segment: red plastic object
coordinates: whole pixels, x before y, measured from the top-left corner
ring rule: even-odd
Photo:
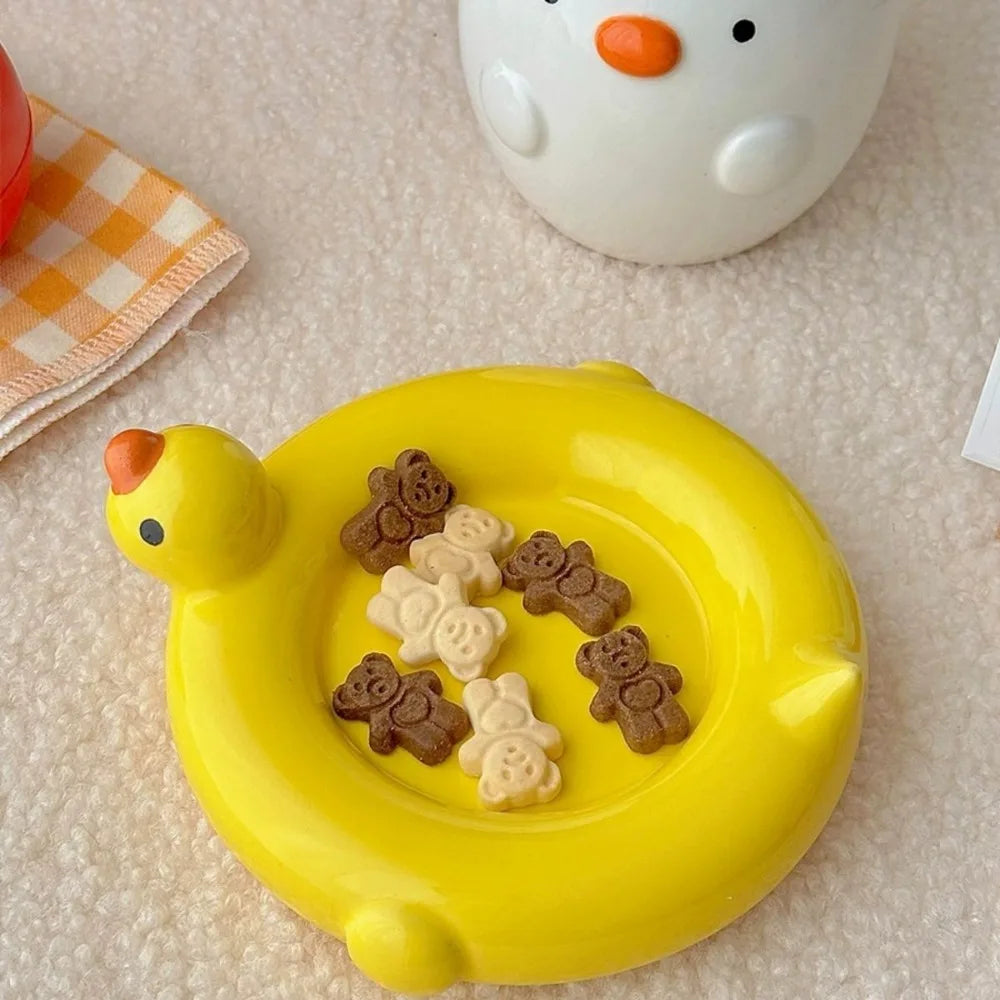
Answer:
[[[0,45],[0,247],[5,243],[19,216],[29,187],[32,149],[32,122],[28,101],[12,64],[4,49]]]

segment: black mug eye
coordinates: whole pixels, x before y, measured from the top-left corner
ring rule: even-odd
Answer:
[[[734,39],[739,43],[745,43],[753,39],[756,33],[756,27],[753,21],[746,19],[742,19],[734,24],[732,31]]]
[[[559,1],[557,0],[545,0],[545,2],[551,5],[556,3]]]
[[[164,541],[164,531],[160,523],[154,519],[146,519],[140,524],[139,533],[143,541],[152,546],[158,546]]]

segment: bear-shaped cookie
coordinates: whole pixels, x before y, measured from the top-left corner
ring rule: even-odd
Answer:
[[[387,655],[370,652],[348,675],[345,681],[334,691],[333,708],[336,715],[347,720],[369,722],[369,747],[379,754],[389,754],[398,744],[424,764],[433,765],[443,762],[469,729],[469,721],[464,709],[442,698],[442,683],[433,671],[421,671],[401,676]]]
[[[345,550],[356,556],[364,569],[373,574],[384,574],[390,567],[405,563],[412,540],[443,530],[446,511],[455,499],[455,488],[422,450],[410,449],[401,453],[397,458],[393,469],[379,467],[372,470],[367,480],[371,501],[347,522],[341,530],[341,543]]]
[[[539,746],[521,735],[493,742],[484,754],[478,792],[480,800],[486,808],[498,811],[546,803],[555,798],[561,789],[561,773],[557,765],[550,760]]]
[[[675,666],[650,661],[648,640],[643,630],[636,626],[627,626],[581,646],[576,658],[577,667],[583,675],[599,685],[590,707],[591,715],[600,722],[616,721],[628,746],[636,753],[650,754],[667,744],[679,743],[688,736],[690,729],[689,717],[674,697],[681,689],[684,680]]]
[[[462,581],[455,574],[445,573],[437,583],[429,583],[405,567],[395,566],[382,577],[380,593],[372,597],[367,607],[367,617],[371,623],[402,640],[399,652],[400,660],[411,666],[419,666],[439,659],[457,680],[466,682],[482,676],[496,657],[507,634],[507,620],[497,609],[470,607]]]
[[[480,800],[488,809],[502,810],[552,801],[561,789],[561,773],[554,761],[564,752],[562,739],[557,727],[538,721],[532,710],[528,686],[524,677],[515,673],[505,673],[495,680],[481,678],[467,685],[463,692],[463,702],[472,722],[474,735],[459,748],[459,764],[467,775],[480,778],[478,789]]]
[[[502,584],[502,576],[496,560],[505,557],[514,545],[514,527],[485,510],[461,504],[453,507],[445,514],[444,530],[413,541],[408,554],[417,574],[430,582],[436,582],[447,571],[458,575],[466,586],[470,599],[478,595],[491,596],[500,591]]]
[[[567,548],[563,547],[557,535],[548,531],[537,531],[518,547],[504,565],[502,573],[505,586],[516,591],[524,591],[523,606],[530,614],[540,615],[559,610],[588,635],[598,636],[612,629],[617,618],[627,613],[631,605],[630,590],[623,582],[594,568],[594,553],[584,541],[575,541]]]

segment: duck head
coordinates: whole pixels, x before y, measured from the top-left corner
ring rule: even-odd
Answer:
[[[106,506],[107,523],[118,547],[132,563],[172,586],[189,590],[219,587],[249,572],[263,562],[278,533],[280,521],[280,502],[261,462],[244,445],[225,433],[211,427],[184,425],[159,433],[138,429],[126,430],[112,438],[105,451],[104,460],[110,483]]]

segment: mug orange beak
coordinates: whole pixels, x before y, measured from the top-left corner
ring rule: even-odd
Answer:
[[[609,18],[598,27],[595,40],[597,50],[603,60],[613,68],[625,74],[640,77],[654,77],[664,75],[672,70],[680,60],[682,49],[680,38],[671,26],[660,20],[642,16],[623,15]]]
[[[106,447],[104,455],[104,464],[111,483],[112,492],[117,495],[127,494],[135,490],[150,473],[163,453],[166,439],[161,435],[147,430],[131,429],[122,432],[113,437]]]

